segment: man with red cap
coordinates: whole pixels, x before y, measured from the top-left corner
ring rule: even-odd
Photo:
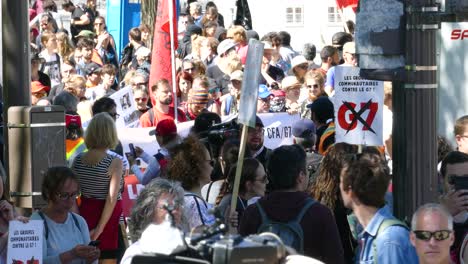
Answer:
[[[156,155],[152,156],[145,152],[139,147],[135,145],[135,150],[136,157],[135,157],[131,154],[127,156],[131,166],[131,170],[138,179],[141,184],[146,185],[153,179],[165,173],[165,169],[169,159],[169,149],[179,143],[180,139],[177,133],[177,128],[173,120],[169,119],[165,119],[157,123],[156,129],[149,132],[150,135],[156,135],[156,140],[160,147]],[[135,163],[135,158],[137,157],[142,159],[148,165],[144,173],[142,173],[139,167]]]
[[[50,89],[50,87],[44,85],[40,82],[38,81],[35,81],[31,82],[31,101],[32,105],[36,105],[38,101],[46,97],[47,97],[47,93]]]

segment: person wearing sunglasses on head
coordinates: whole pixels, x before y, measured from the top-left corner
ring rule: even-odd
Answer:
[[[355,257],[357,259],[356,263],[418,263],[418,257],[416,253],[415,248],[411,245],[409,237],[409,231],[405,224],[398,220],[392,215],[390,207],[385,203],[385,197],[391,178],[388,167],[383,159],[380,155],[373,153],[361,153],[363,154],[354,155],[347,161],[344,167],[341,171],[339,187],[343,201],[343,205],[353,211],[358,221],[364,229],[358,236],[359,245]]]
[[[411,242],[416,249],[419,259],[419,264],[433,263],[446,264],[453,263],[450,258],[450,248],[453,244],[455,239],[453,229],[453,217],[441,204],[429,203],[419,207],[413,215],[412,219],[411,228],[412,230],[410,236]]]

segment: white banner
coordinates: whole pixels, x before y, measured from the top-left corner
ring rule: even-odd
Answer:
[[[351,144],[355,144],[379,146],[383,145],[382,135],[383,131],[383,82],[379,81],[362,79],[359,75],[359,68],[350,66],[337,66],[335,72],[335,85],[334,83],[335,94],[333,99],[335,112],[335,124],[336,142],[345,142]]]
[[[292,129],[292,124],[296,121],[300,119],[299,115],[290,115],[286,113],[267,113],[258,115],[262,120],[265,129],[264,136],[264,145],[269,148],[273,149],[279,146],[293,144]],[[156,154],[159,148],[159,146],[154,136],[150,136],[149,132],[155,128],[119,128],[118,130],[119,138],[123,146],[125,152],[129,152],[128,144],[131,143],[141,148],[150,155]],[[177,124],[178,134],[182,137],[186,137],[189,133],[190,129],[193,125],[193,121],[187,122]],[[223,121],[228,120],[233,117],[224,117]]]
[[[7,263],[37,264],[43,263],[43,252],[42,248],[44,239],[43,232],[44,225],[42,220],[31,220],[27,223],[23,223],[19,221],[14,220],[10,222],[9,227],[8,242]]]
[[[108,96],[115,101],[116,105],[116,111],[119,115],[116,121],[117,128],[121,128],[130,127],[135,128],[139,126],[139,120],[138,111],[136,107],[136,104],[134,100],[133,93],[130,87],[126,87],[121,89],[110,96]]]

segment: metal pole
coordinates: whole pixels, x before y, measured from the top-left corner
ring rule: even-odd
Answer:
[[[394,82],[393,97],[394,119],[393,132],[394,174],[395,206],[394,211],[397,217],[401,219],[409,220],[418,206],[424,203],[437,201],[437,193],[438,183],[436,166],[437,166],[437,142],[436,138],[437,118],[437,88],[436,37],[438,26],[437,22],[426,22],[431,15],[435,15],[439,11],[434,0],[406,0],[406,65],[407,79],[405,84]]]
[[[3,110],[4,124],[4,138],[5,146],[4,150],[5,156],[5,166],[8,174],[8,159],[13,157],[8,157],[8,147],[14,148],[19,146],[8,146],[8,117],[7,113],[10,106],[26,106],[31,105],[30,90],[30,84],[31,80],[30,73],[29,36],[28,13],[28,1],[2,1],[2,24],[3,78],[3,92],[4,106]],[[19,162],[24,161],[24,158],[18,150],[16,160]],[[25,167],[31,165],[24,164]]]
[[[170,3],[168,4],[169,8],[169,25],[170,31],[171,53],[171,67],[172,81],[172,85],[174,97],[174,118],[176,125],[178,122],[178,107],[177,102],[176,73],[175,51],[174,34],[174,4],[173,0],[166,0]]]

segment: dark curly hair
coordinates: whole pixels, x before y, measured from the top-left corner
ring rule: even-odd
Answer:
[[[56,195],[63,186],[66,180],[70,179],[78,183],[78,178],[74,172],[70,168],[63,166],[58,166],[54,167],[50,167],[45,174],[42,184],[42,196],[44,200],[49,201],[56,201]]]
[[[185,190],[190,190],[199,183],[199,178],[202,173],[202,168],[199,166],[205,162],[204,152],[206,148],[197,138],[192,136],[188,136],[178,145],[171,149],[171,160],[168,165],[168,173],[169,179],[181,182],[182,186]]]

